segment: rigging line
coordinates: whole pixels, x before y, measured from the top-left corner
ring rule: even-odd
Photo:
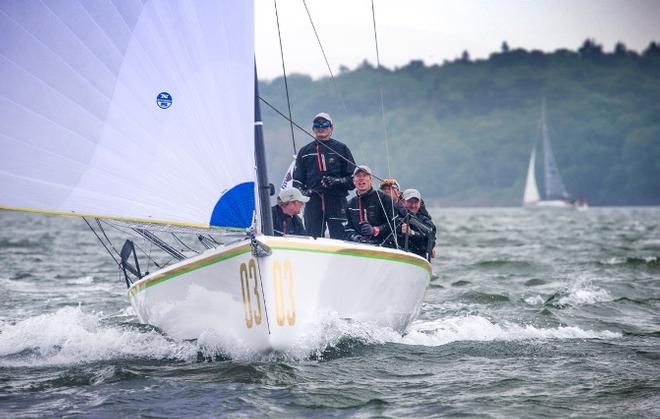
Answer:
[[[266,299],[265,297],[263,284],[261,271],[260,267],[259,258],[256,258],[256,263],[258,274],[260,286],[261,286],[262,300],[264,307],[266,322],[269,336],[271,333],[268,312],[266,304]]]
[[[100,230],[103,234],[108,243],[118,256],[120,254],[114,246],[111,240],[107,236],[99,218],[95,218],[96,222]]]
[[[345,157],[338,153],[331,147],[322,141],[316,140],[315,136],[304,128],[294,121],[289,119],[286,115],[279,110],[273,105],[261,96],[256,96],[260,100],[271,109],[285,119],[288,120],[297,128],[319,143],[322,146],[338,155],[339,158],[349,163],[354,166],[358,165]],[[382,182],[384,179],[372,173],[372,177]]]
[[[153,233],[147,230],[136,228],[132,228],[134,231],[146,239],[153,244],[154,244],[174,258],[181,260],[187,259],[184,255],[169,244],[157,236]]]
[[[391,177],[390,159],[389,144],[386,120],[385,114],[384,99],[382,77],[379,77],[379,86],[380,96],[381,112],[383,124],[383,128],[385,143],[386,154],[386,158],[388,173],[388,177]],[[371,0],[373,25],[377,64],[377,72],[380,73],[381,67],[379,49],[378,42],[376,21],[374,0]]]
[[[113,259],[118,267],[122,267],[120,263],[115,257],[108,247],[94,229],[89,222],[86,217],[81,217],[86,223],[90,229]]]
[[[158,268],[160,269],[161,265],[153,258],[151,256],[151,252],[149,252],[139,244],[140,243],[135,240],[134,245],[137,249],[141,251],[144,256],[145,257]],[[131,237],[132,238],[136,238],[137,236],[133,231],[133,233],[118,226],[112,223],[108,223],[107,221],[103,221],[108,225],[117,231],[118,231]],[[164,264],[162,266],[166,266]]]
[[[331,78],[333,84],[336,92],[338,93],[343,108],[347,118],[351,115],[349,111],[343,96],[337,84],[337,82],[333,72],[332,71],[324,49],[321,42],[320,37],[318,33],[305,0],[301,0],[304,6],[307,14],[314,33],[318,43]],[[366,155],[363,150],[361,142],[358,142],[358,147],[362,156]],[[350,133],[352,138],[356,138],[352,129]]]
[[[219,242],[210,234],[207,234],[208,237],[211,241],[220,246],[223,244]]]
[[[192,248],[182,241],[176,234],[172,232],[171,234],[174,238],[176,241],[189,250],[195,253],[195,254],[199,254],[200,253],[196,250]]]
[[[317,140],[315,136],[297,123],[290,119],[270,103],[267,100],[260,96],[257,97],[270,108],[282,117],[290,121],[293,125],[311,138],[322,146],[336,154],[339,158],[352,165],[355,166],[357,164],[349,160],[349,159],[338,153],[331,147],[322,141]]]
[[[284,57],[282,39],[280,29],[279,18],[277,4],[277,0],[274,0],[275,13],[277,26],[278,36],[280,48],[281,57],[285,89],[287,102],[288,112],[290,124],[291,135],[293,147],[294,154],[297,154],[293,124],[291,123],[292,119],[292,113],[291,108],[289,91]]]
[[[149,252],[147,256],[147,265],[145,269],[145,273],[148,274],[149,270],[149,264],[152,257],[153,245],[153,243],[150,243],[149,248]]]
[[[382,200],[379,191],[375,191],[384,214],[386,215],[386,221],[391,231],[394,235],[394,240],[397,247],[396,247],[398,250],[398,244],[396,238],[396,223],[395,219],[392,219],[390,224],[390,220],[388,216],[387,218],[387,211],[385,208]]]

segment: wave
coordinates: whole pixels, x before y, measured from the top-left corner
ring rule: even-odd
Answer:
[[[492,260],[485,260],[475,263],[470,267],[479,268],[493,269],[508,268],[520,269],[525,268],[532,268],[535,266],[533,262],[514,260],[503,260],[496,259]]]
[[[608,259],[604,261],[599,261],[598,264],[608,266],[618,266],[631,267],[635,268],[639,267],[656,269],[660,269],[660,257],[654,256],[650,256],[648,257],[613,257]]]
[[[546,300],[545,304],[558,308],[564,308],[570,306],[574,306],[614,301],[614,299],[607,290],[601,288],[593,285],[589,280],[580,280],[564,289],[558,291]]]
[[[191,362],[228,359],[265,362],[287,360],[294,361],[311,360],[325,360],[354,354],[367,346],[391,344],[438,346],[457,341],[502,341],[537,339],[602,339],[619,338],[620,334],[607,331],[598,332],[572,327],[563,327],[544,329],[529,325],[519,325],[507,322],[498,325],[483,317],[472,315],[414,322],[405,336],[391,329],[334,317],[324,318],[290,349],[283,353],[257,353],[240,343],[217,334],[203,334],[195,341],[183,341],[169,338],[153,327],[136,323],[127,311],[106,317],[103,313],[85,312],[80,306],[62,308],[53,313],[35,316],[12,324],[8,322],[0,323],[0,367],[32,367],[85,364],[111,360],[139,360]]]
[[[53,313],[39,315],[10,324],[6,322],[0,325],[0,366],[5,367],[63,365],[85,363],[114,359],[136,358],[159,359],[192,360],[198,358],[196,345],[183,341],[173,341],[152,328],[142,330],[125,325],[105,325],[105,316],[101,313],[85,312],[79,307],[63,307]]]
[[[537,328],[531,325],[521,325],[508,322],[497,324],[481,316],[472,315],[461,317],[453,317],[428,321],[414,322],[407,335],[401,339],[400,343],[412,345],[435,346],[445,345],[457,341],[510,341],[533,340],[562,339],[609,339],[620,338],[622,334],[608,331],[599,331],[584,330],[578,327]]]
[[[39,248],[43,247],[43,242],[41,239],[39,240],[30,239],[26,238],[13,240],[5,238],[0,238],[0,248],[5,249],[11,249],[9,248],[18,249],[26,249]],[[49,237],[44,238],[49,240]]]

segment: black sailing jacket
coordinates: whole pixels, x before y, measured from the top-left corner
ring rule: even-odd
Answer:
[[[430,217],[423,214],[421,210],[415,215],[410,214],[409,224],[411,231],[411,235],[409,235],[408,250],[429,260],[431,255],[432,250],[435,245],[436,239],[436,227]],[[398,239],[399,241],[399,246],[402,247],[405,239],[405,235],[400,235]]]
[[[297,155],[295,168],[293,173],[294,185],[300,189],[310,190],[332,196],[346,197],[349,190],[353,190],[352,173],[355,167],[355,161],[349,148],[341,142],[331,138],[325,141],[314,140],[300,149]],[[329,188],[322,186],[321,181],[323,175],[342,179],[341,181]]]
[[[391,230],[390,225],[392,221],[388,215],[391,211],[392,202],[390,197],[381,192],[371,189],[363,195],[358,195],[352,198],[348,203],[347,214],[346,239],[353,241],[368,241],[379,244],[389,237]],[[373,237],[363,237],[360,231],[360,224],[364,223],[365,221],[380,230],[377,236]]]
[[[302,221],[298,215],[290,216],[284,213],[282,209],[279,205],[272,206],[272,213],[274,234],[277,236],[281,236],[286,234],[293,235],[307,235]]]

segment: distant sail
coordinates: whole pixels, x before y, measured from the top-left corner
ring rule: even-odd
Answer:
[[[535,168],[536,148],[534,147],[531,154],[528,169],[523,200],[523,204],[528,204],[540,201],[540,196],[537,185],[536,181],[535,172]]]
[[[198,226],[248,227],[254,220],[254,9],[251,1],[61,1],[0,1],[0,200],[0,208],[95,216],[131,220]]]
[[[542,129],[543,145],[544,167],[545,195],[545,200],[563,199],[567,199],[568,195],[561,178],[557,164],[550,143],[546,121],[545,106],[545,102],[544,100],[542,111]]]

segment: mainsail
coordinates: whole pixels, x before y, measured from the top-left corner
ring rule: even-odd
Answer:
[[[561,178],[557,164],[550,143],[546,121],[545,104],[544,100],[542,110],[542,130],[543,144],[544,166],[545,194],[545,200],[563,199],[567,199],[568,195]]]
[[[72,214],[199,227],[217,226],[242,229],[253,224],[255,210],[254,125],[254,13],[252,1],[59,1],[45,2],[4,0],[0,6],[0,208],[66,214]]]

